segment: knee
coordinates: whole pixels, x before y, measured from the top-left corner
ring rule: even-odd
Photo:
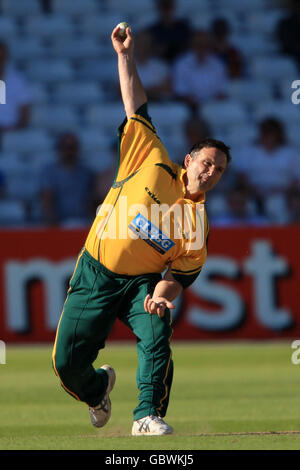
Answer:
[[[56,375],[59,377],[62,382],[63,382],[67,381],[68,377],[69,376],[71,367],[70,366],[70,362],[68,357],[66,354],[62,354],[58,349],[58,351],[56,350],[52,357],[52,366]]]

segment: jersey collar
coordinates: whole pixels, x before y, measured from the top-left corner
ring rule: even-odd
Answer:
[[[185,172],[186,174],[186,169],[182,168],[179,168],[179,177],[182,187],[182,189],[184,197],[185,197],[186,193],[186,187],[183,179]],[[201,193],[197,201],[192,201],[196,204],[203,204],[205,201],[206,200],[205,193]]]

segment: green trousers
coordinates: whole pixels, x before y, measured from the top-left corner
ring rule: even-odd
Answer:
[[[171,357],[170,338],[172,333],[170,312],[167,308],[163,318],[145,312],[143,304],[147,294],[152,293],[156,284],[161,278],[160,274],[150,274],[134,276],[119,275],[111,272],[89,254],[85,249],[79,255],[58,327],[53,352],[53,367],[65,390],[75,398],[86,403],[90,406],[95,406],[100,403],[106,391],[108,380],[106,372],[101,369],[94,370],[93,363],[98,355],[99,350],[105,348],[105,342],[117,317],[133,331],[137,339],[138,366],[136,379],[139,392],[139,402],[133,414],[135,420],[151,414],[163,417],[167,410],[173,374],[173,362]]]

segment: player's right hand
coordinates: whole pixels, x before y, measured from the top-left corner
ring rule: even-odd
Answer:
[[[144,303],[144,307],[145,311],[151,314],[157,314],[160,318],[164,316],[165,309],[167,308],[171,309],[175,309],[175,308],[174,304],[164,297],[157,297],[153,298],[148,294],[145,298]]]
[[[133,49],[134,45],[133,36],[132,36],[130,27],[126,27],[126,40],[125,38],[124,42],[118,34],[120,27],[116,26],[113,31],[111,35],[111,38],[113,46],[117,54],[125,54],[127,53],[133,55]]]

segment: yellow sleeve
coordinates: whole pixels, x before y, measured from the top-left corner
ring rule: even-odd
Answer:
[[[147,105],[145,102],[129,120],[125,119],[119,129],[119,160],[117,170],[115,176],[115,182],[122,181],[140,169],[143,164],[162,163],[171,164],[167,151],[156,133],[156,130],[147,112]]]
[[[206,226],[204,243],[202,247],[198,250],[193,250],[185,252],[183,255],[173,261],[171,267],[171,272],[174,278],[181,284],[184,289],[188,287],[193,283],[200,273],[205,262],[207,257],[207,249],[209,233],[209,225],[206,217]]]
[[[204,264],[206,260],[207,254],[206,245],[197,256],[184,255],[172,262],[171,272],[175,280],[177,280],[181,284],[184,289],[188,287],[193,283],[200,273]]]

